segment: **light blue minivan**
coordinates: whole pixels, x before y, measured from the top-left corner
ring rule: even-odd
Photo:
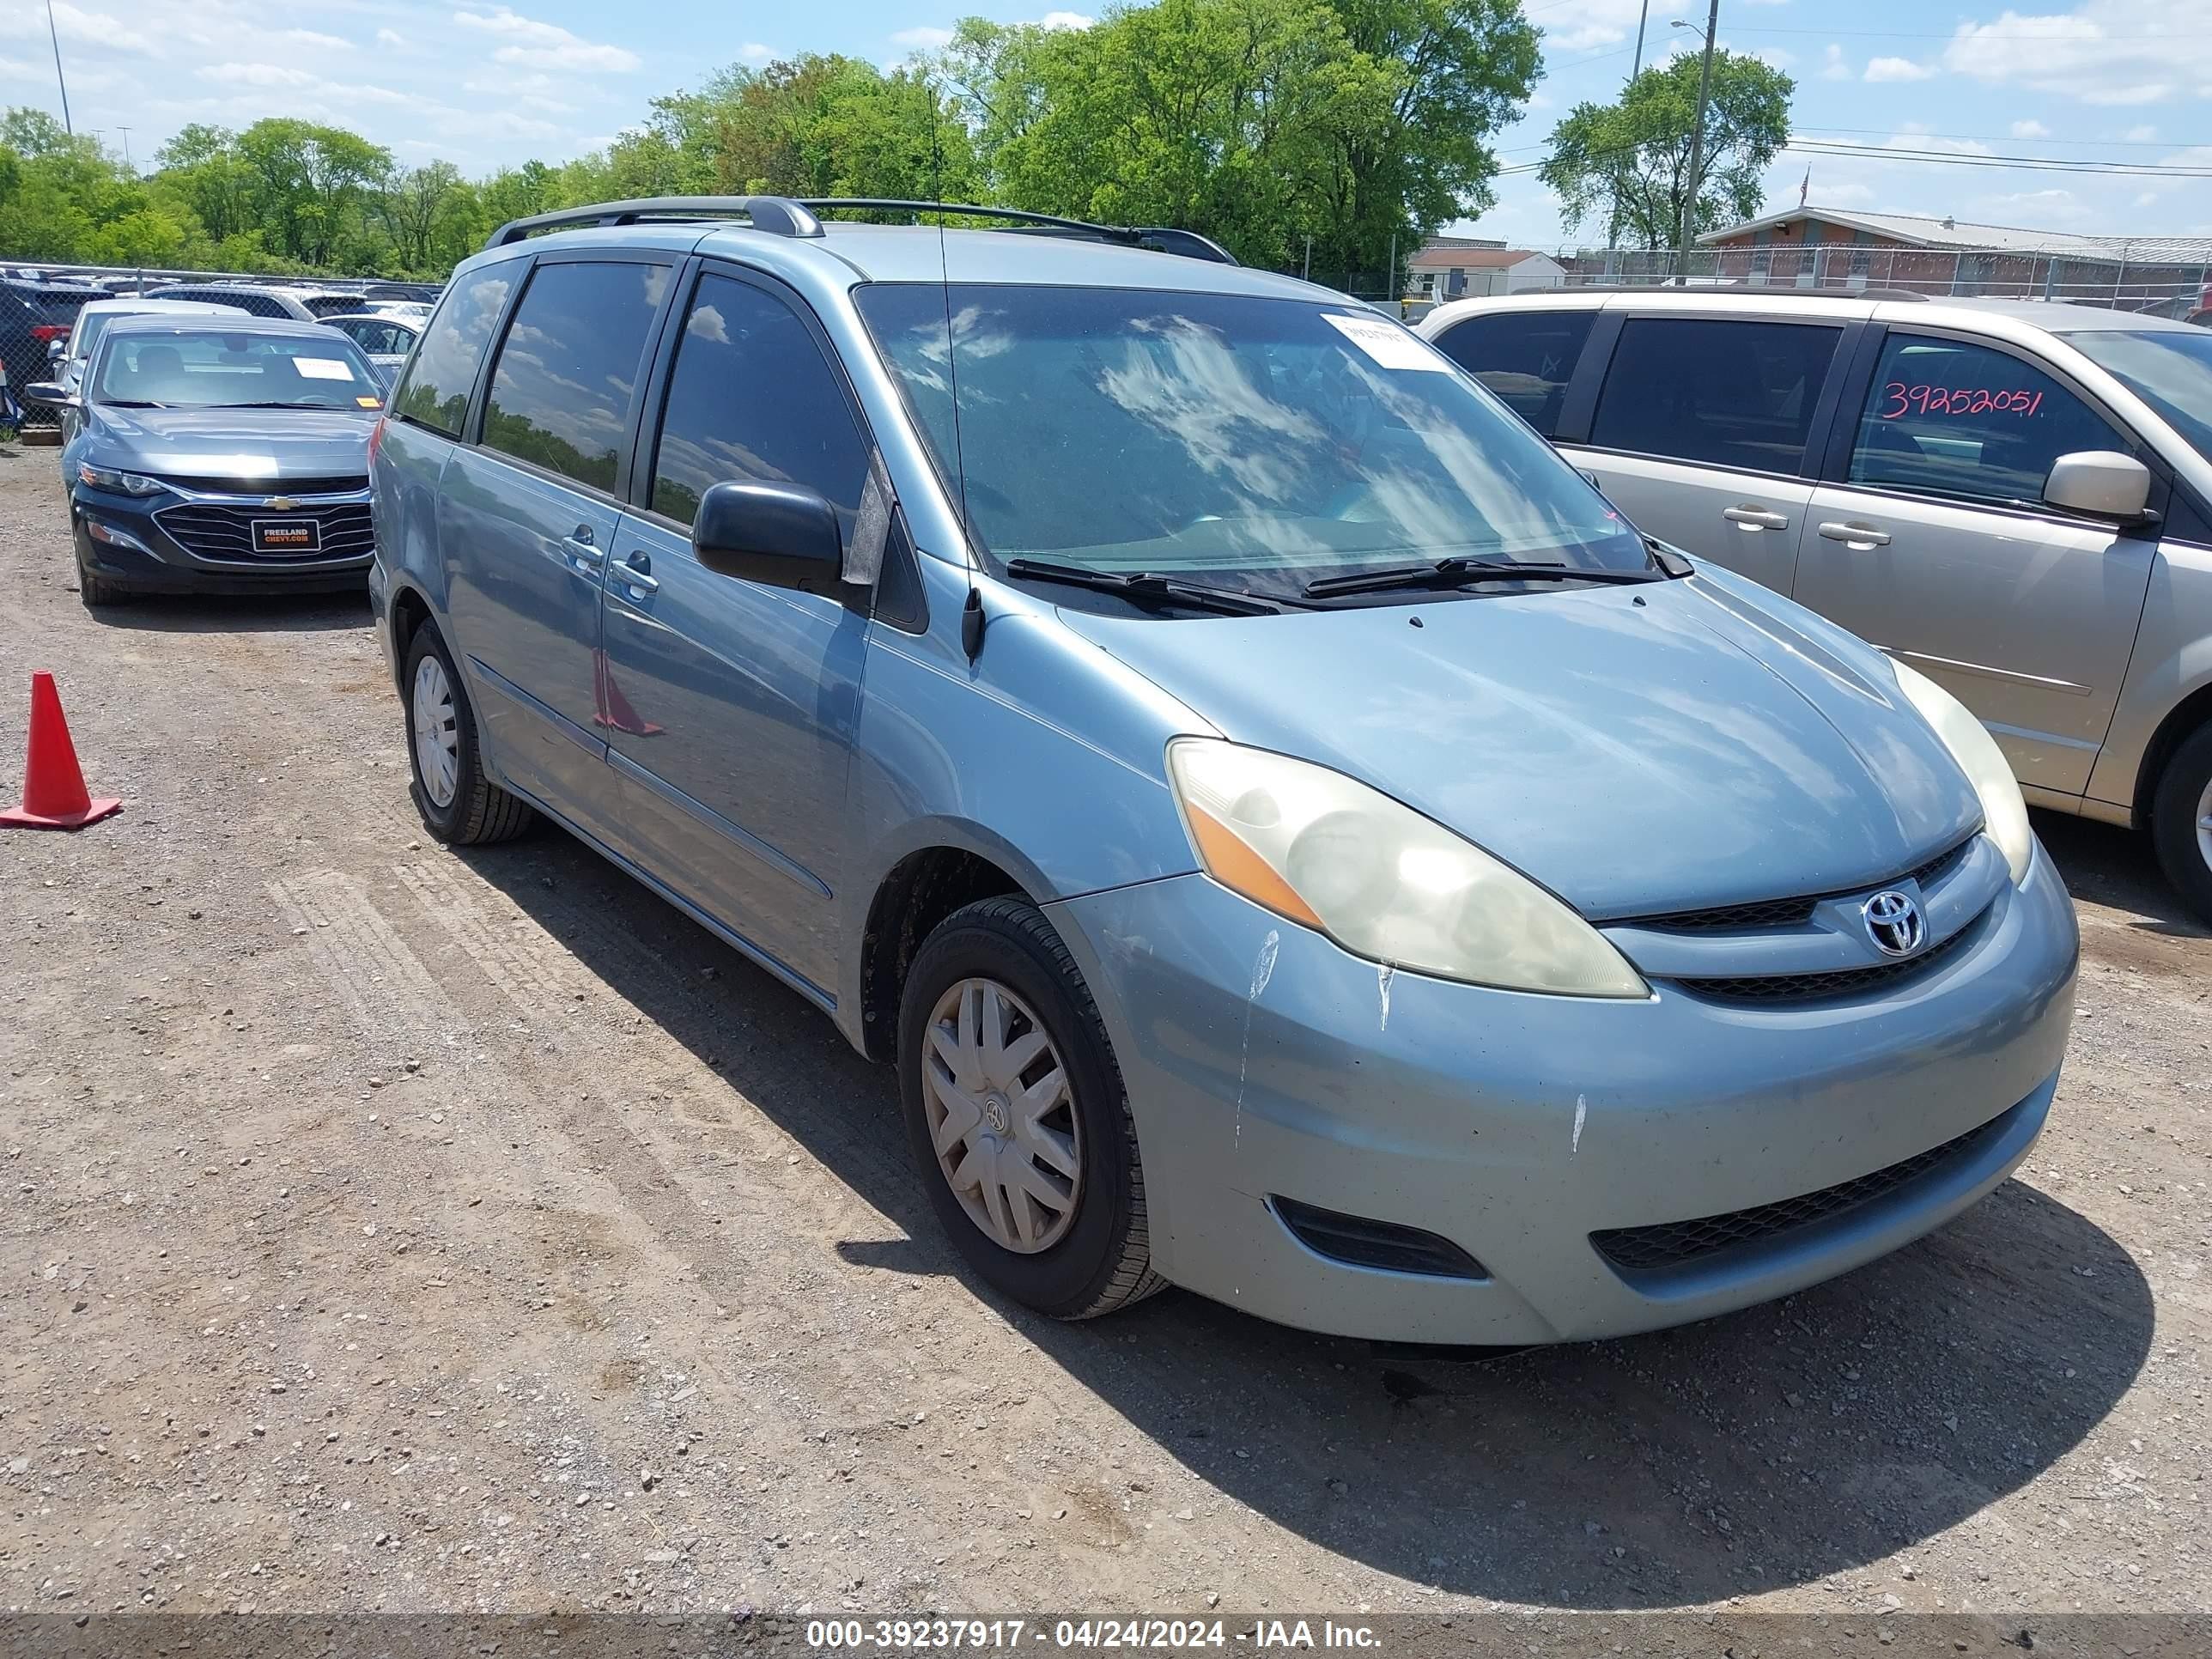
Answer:
[[[1500,1345],[1615,1335],[1716,1314],[1825,1279],[1918,1237],[2002,1182],[2044,1127],[2068,1034],[2078,946],[2073,912],[1996,744],[1947,692],[1786,599],[1643,536],[1511,412],[1408,331],[1337,294],[1237,266],[1202,237],[930,206],[935,223],[823,222],[854,205],[750,197],[614,203],[514,223],[458,270],[401,377],[373,451],[375,612],[406,710],[416,806],[435,836],[496,841],[547,815],[816,1003],[859,1049],[897,1066],[919,1176],[961,1254],[999,1291],[1058,1317],[1103,1314],[1170,1283],[1302,1328],[1398,1340]]]

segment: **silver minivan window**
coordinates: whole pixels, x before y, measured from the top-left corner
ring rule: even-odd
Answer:
[[[2193,330],[2084,330],[2063,335],[2067,343],[2112,374],[2148,404],[2203,457],[2212,461],[2212,331]]]
[[[1602,497],[1526,426],[1417,337],[1356,304],[1109,288],[935,283],[865,285],[854,297],[990,557],[1035,557],[1108,573],[1176,573],[1264,596],[1297,597],[1314,580],[1447,557],[1504,560],[1626,572],[1650,568],[1647,548]]]

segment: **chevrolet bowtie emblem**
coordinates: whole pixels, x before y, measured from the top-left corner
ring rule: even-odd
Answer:
[[[289,511],[297,507],[301,503],[295,498],[281,495],[266,498],[264,502],[264,508],[278,511]]]

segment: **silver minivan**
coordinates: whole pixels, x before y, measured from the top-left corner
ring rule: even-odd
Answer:
[[[1237,265],[1189,234],[1050,222],[1054,234],[834,221],[831,204],[761,198],[607,204],[508,226],[454,273],[373,443],[373,604],[404,708],[416,808],[442,842],[490,843],[550,817],[756,961],[898,1075],[918,1181],[978,1278],[1049,1315],[1100,1315],[1170,1282],[1285,1322],[1350,1335],[1484,1344],[1592,1338],[1698,1319],[1827,1278],[1918,1237],[2002,1182],[2046,1121],[2066,1041],[2078,948],[2074,913],[1996,744],[1949,693],[1784,598],[1646,537],[1499,404],[1401,325],[1327,289]]]
[[[1989,726],[2033,805],[2149,830],[2167,876],[2197,913],[2212,921],[2212,331],[2160,318],[2064,304],[1792,290],[1643,289],[1471,300],[1437,309],[1419,331],[1551,438],[1638,526],[1807,605],[1942,684]]]

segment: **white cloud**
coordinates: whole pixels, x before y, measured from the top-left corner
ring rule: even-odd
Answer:
[[[144,52],[151,51],[154,45],[147,31],[130,27],[108,12],[87,10],[63,0],[55,0],[52,11],[53,30],[63,42],[114,51]],[[49,33],[46,9],[19,3],[0,9],[0,36],[45,42]]]
[[[1086,30],[1094,26],[1096,19],[1091,15],[1068,10],[1055,10],[1048,13],[1037,21],[1040,27],[1048,30]]]
[[[2124,107],[2159,102],[2212,85],[2212,30],[2207,30],[2202,0],[2085,0],[2069,11],[2027,15],[2008,9],[1991,21],[1960,25],[1945,48],[1944,61],[1953,70],[1991,84],[2012,84],[2070,97],[2092,105]]]
[[[757,67],[765,65],[773,60],[776,55],[773,48],[759,42],[750,42],[741,45],[736,55],[744,63]]]
[[[1819,72],[1821,78],[1828,80],[1846,80],[1853,78],[1853,73],[1840,44],[1830,43],[1824,46],[1822,64]]]
[[[1870,58],[1864,71],[1863,79],[1869,82],[1897,82],[1921,81],[1934,77],[1937,70],[1902,57],[1885,56]]]
[[[935,26],[917,26],[896,32],[889,37],[894,45],[916,51],[932,51],[945,46],[954,37],[954,32],[949,28]]]
[[[325,51],[349,51],[353,49],[353,42],[340,37],[303,28],[289,28],[281,32],[277,38],[288,42]]]
[[[2027,139],[2048,138],[2051,135],[2051,130],[2038,119],[2027,118],[2014,121],[2010,125],[2010,135],[2015,138]]]
[[[200,79],[227,85],[261,88],[296,88],[317,84],[321,77],[300,69],[264,63],[242,63],[228,62],[203,67],[197,71]]]
[[[2147,143],[2155,142],[2158,135],[2156,126],[2148,124],[2140,124],[2128,129],[2124,137],[2125,143]]]
[[[375,40],[378,45],[387,49],[404,52],[410,49],[410,44],[407,38],[391,27],[380,27],[376,31]]]
[[[453,21],[459,27],[492,35],[508,42],[495,48],[494,57],[498,63],[628,74],[640,68],[642,61],[635,52],[615,45],[587,41],[561,27],[524,16],[505,7],[489,14],[463,10],[454,13]]]

